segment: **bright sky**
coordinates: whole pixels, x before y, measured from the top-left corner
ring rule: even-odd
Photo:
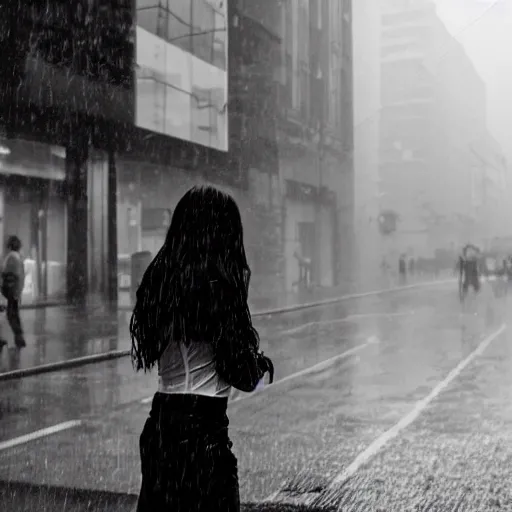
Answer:
[[[487,85],[488,117],[488,126],[491,132],[501,144],[508,158],[512,160],[512,0],[435,0],[438,7],[438,13],[454,36],[461,42]]]

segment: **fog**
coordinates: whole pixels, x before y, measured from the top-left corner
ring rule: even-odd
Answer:
[[[512,133],[512,103],[509,96],[512,89],[512,55],[506,49],[512,46],[512,3],[506,0],[437,0],[438,13],[450,31],[462,44],[485,82],[487,89],[489,127],[493,134],[500,143],[508,158],[512,158],[512,145],[510,137]]]
[[[512,105],[508,98],[512,85],[511,68],[512,56],[505,49],[511,46],[512,7],[510,2],[482,0],[447,0],[383,1],[375,9],[375,2],[363,0],[354,4],[354,74],[355,208],[360,279],[374,280],[384,265],[394,269],[401,254],[412,259],[452,260],[465,243],[474,243],[484,250],[508,253],[511,249],[509,219],[512,214],[510,206],[512,143]]]

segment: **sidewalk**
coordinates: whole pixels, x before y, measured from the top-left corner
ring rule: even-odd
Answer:
[[[4,348],[0,354],[0,373],[22,368],[26,368],[121,349],[128,348],[128,324],[123,321],[125,314],[111,315],[97,311],[79,312],[71,307],[61,306],[33,309],[22,309],[20,313],[24,329],[27,346],[20,350],[14,349],[13,338],[4,312],[0,314],[0,333],[9,343],[9,349]]]
[[[91,356],[100,356],[109,352],[130,350],[131,345],[129,334],[129,323],[132,309],[126,305],[118,310],[117,315],[98,311],[80,312],[70,307],[60,306],[22,310],[21,314],[26,336],[27,346],[20,351],[13,348],[3,350],[0,354],[0,375],[9,372]],[[392,288],[398,286],[392,279],[385,283],[380,283],[371,290],[354,290],[346,285],[330,288],[319,288],[299,294],[291,294],[270,302],[271,306],[264,308],[265,312],[271,309],[311,303],[356,293],[363,293]],[[13,346],[11,333],[4,314],[0,314],[0,332]],[[434,280],[411,279],[406,284],[411,285]],[[251,307],[253,314],[262,309],[252,302]],[[447,279],[445,275],[439,276],[440,280]],[[266,307],[270,301],[265,301]]]

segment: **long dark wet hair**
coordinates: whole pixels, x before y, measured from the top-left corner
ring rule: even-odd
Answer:
[[[136,302],[130,324],[130,331],[132,343],[132,361],[137,371],[143,369],[147,371],[152,369],[169,343],[181,341],[213,343],[216,356],[235,350],[243,343],[257,351],[259,347],[258,333],[253,327],[247,302],[250,274],[243,243],[243,228],[238,206],[232,197],[210,186],[191,188],[177,204],[164,244],[147,269],[136,294]]]

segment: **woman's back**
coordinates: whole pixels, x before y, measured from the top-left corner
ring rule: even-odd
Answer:
[[[174,394],[189,393],[214,397],[228,397],[232,387],[224,381],[217,373],[212,344],[203,342],[191,342],[186,344],[182,342],[170,342],[162,354],[158,363],[159,389],[160,393]]]
[[[272,362],[259,350],[259,336],[253,326],[247,301],[250,273],[243,245],[243,228],[238,207],[230,196],[210,187],[191,188],[176,206],[164,244],[146,271],[137,292],[137,299],[130,326],[133,359],[137,369],[149,370],[158,364],[159,388],[153,399],[151,411],[140,438],[142,482],[137,512],[160,510],[181,510],[189,512],[240,512],[236,457],[232,454],[228,431],[227,407],[231,386],[246,392],[253,392],[266,372],[273,373]]]

